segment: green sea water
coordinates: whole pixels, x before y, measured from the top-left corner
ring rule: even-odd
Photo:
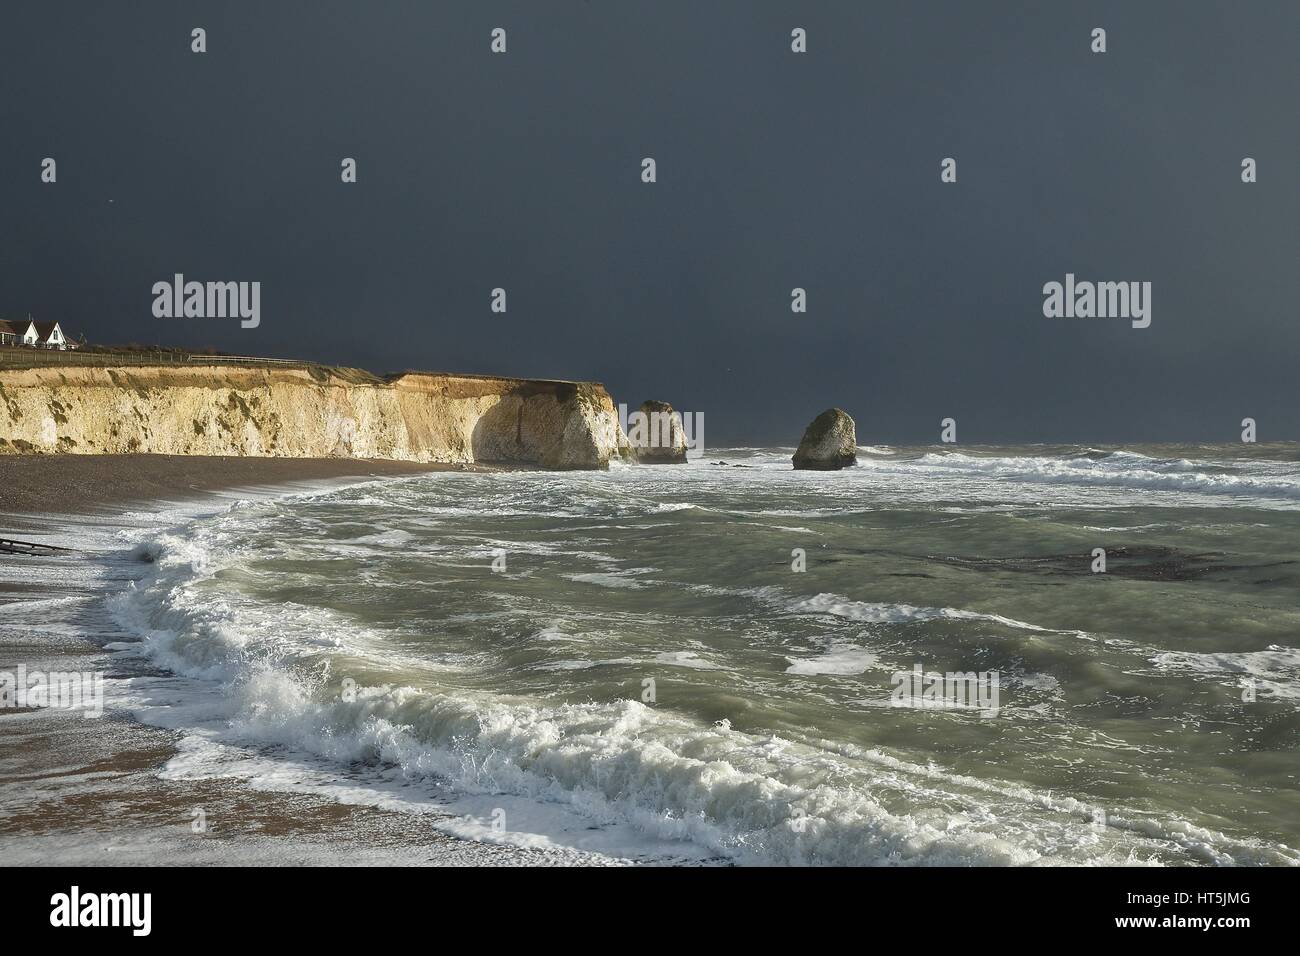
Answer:
[[[560,840],[574,818],[613,835],[610,853],[640,859],[826,864],[1300,864],[1300,452],[1295,445],[860,449],[858,466],[838,472],[792,472],[787,448],[715,450],[685,466],[617,467],[607,473],[440,473],[245,504],[147,538],[155,570],[113,606],[153,662],[193,682],[195,739],[332,768],[358,790],[397,786],[443,801],[512,799],[539,808],[525,828],[531,840]],[[904,673],[991,675],[997,706],[933,707],[895,692]]]

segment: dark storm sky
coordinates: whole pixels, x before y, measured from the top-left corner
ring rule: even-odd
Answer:
[[[1244,416],[1258,419],[1261,440],[1300,438],[1300,262],[1300,3],[684,2],[268,2],[8,3],[0,14],[0,314],[55,319],[93,341],[139,341],[322,360],[385,371],[419,368],[600,380],[629,405],[652,396],[705,415],[707,443],[793,443],[817,411],[838,404],[856,416],[859,442],[936,442],[941,417],[956,417],[960,441],[1236,440]],[[1153,282],[1153,324],[1043,318],[1041,285],[1069,271],[1081,278]],[[153,318],[151,286],[178,271],[190,279],[262,281],[262,327],[244,331],[235,320]],[[359,183],[339,182],[343,156],[359,160]],[[490,29],[508,30],[508,54],[489,53]],[[509,312],[489,312],[490,289],[507,288]],[[1090,53],[1090,30],[1107,28],[1109,53]],[[940,159],[958,159],[958,183],[940,183]],[[790,312],[790,289],[808,289],[808,314]],[[1240,183],[1242,157],[1258,160],[1259,183]],[[790,29],[808,30],[809,53],[790,52]],[[207,28],[208,53],[190,53],[192,27]],[[43,157],[58,160],[58,183],[39,182]],[[640,183],[640,160],[655,157],[659,182]]]

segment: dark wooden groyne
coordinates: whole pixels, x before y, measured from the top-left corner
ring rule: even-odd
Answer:
[[[0,538],[0,553],[11,554],[44,555],[70,554],[74,553],[72,549],[32,542],[4,538]]]

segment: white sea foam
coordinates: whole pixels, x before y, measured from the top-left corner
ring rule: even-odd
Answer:
[[[611,588],[638,589],[644,587],[643,583],[625,573],[606,572],[598,573],[576,573],[562,575],[567,579],[577,582],[593,584]]]
[[[1113,811],[1096,827],[1085,804],[848,746],[821,747],[733,730],[727,722],[706,726],[665,706],[651,708],[636,700],[582,704],[499,698],[491,694],[389,685],[362,686],[351,701],[330,690],[310,651],[292,629],[271,635],[246,606],[220,600],[194,568],[195,539],[166,534],[156,541],[156,575],[112,602],[119,622],[142,637],[144,653],[176,673],[207,685],[200,702],[138,705],[144,718],[194,724],[196,738],[245,754],[247,746],[274,745],[330,768],[368,768],[348,780],[349,799],[385,799],[379,780],[420,781],[449,793],[444,808],[460,800],[524,799],[530,807],[552,805],[616,835],[627,844],[602,852],[680,856],[718,855],[738,862],[961,865],[1072,862],[1126,863],[1175,858],[1207,862],[1300,863],[1294,851],[1132,811]],[[774,589],[759,589],[758,594],[797,613],[829,614],[869,622],[971,618],[1036,629],[996,615],[848,601],[832,593],[793,599]],[[511,839],[526,845],[562,845],[575,828],[541,812],[522,829],[511,828]],[[843,648],[794,673],[850,673],[871,662],[861,648]],[[714,666],[695,651],[661,652],[658,663],[689,667]],[[262,787],[304,785],[296,772],[281,773],[260,773]],[[445,824],[482,839],[482,815]],[[172,768],[175,773],[199,774],[191,754]],[[351,646],[346,635],[326,645]],[[320,618],[320,628],[342,627]]]
[[[553,507],[602,485],[642,481],[636,468],[582,480],[548,476],[480,476],[456,486],[471,501],[452,509],[422,500],[443,478],[351,495],[347,508],[317,494],[309,517],[295,504],[248,499],[220,518],[149,536],[140,549],[155,561],[148,577],[113,600],[117,620],[142,641],[116,644],[180,676],[132,679],[120,700],[148,720],[181,730],[185,745],[166,773],[192,779],[222,778],[268,789],[307,791],[429,816],[432,825],[471,839],[657,860],[889,864],[1300,863],[1295,849],[1194,824],[1166,808],[1107,806],[1103,824],[1089,801],[1002,779],[1005,766],[962,774],[924,750],[862,748],[811,732],[795,739],[747,729],[748,709],[777,678],[814,697],[859,679],[869,695],[872,672],[889,668],[869,645],[873,634],[935,631],[927,621],[973,622],[1009,635],[1014,649],[1041,651],[1045,635],[1065,633],[1017,618],[956,607],[856,599],[873,594],[870,581],[811,584],[725,588],[670,580],[667,572],[625,565],[660,559],[669,549],[646,534],[655,557],[617,560],[564,516],[587,528],[614,513],[670,516],[709,483],[758,484],[767,506],[702,508],[681,517],[682,525],[746,514],[790,513],[835,519],[879,511],[881,503],[861,500],[867,482],[892,481],[887,494],[933,499],[970,494],[980,509],[1039,506],[1039,488],[989,505],[990,490],[1018,483],[1083,491],[1103,489],[1139,502],[1148,497],[1147,475],[1174,482],[1180,495],[1230,497],[1238,492],[1200,479],[1293,481],[1265,464],[1246,474],[1220,473],[1189,459],[1127,459],[1043,469],[1032,456],[986,459],[948,454],[872,462],[853,475],[791,476],[787,453],[746,470],[698,467],[657,472],[670,508],[658,509],[649,495],[627,495],[617,508],[596,498]],[[381,555],[389,548],[429,561],[483,556],[499,542],[528,561],[557,563],[548,587],[576,581],[574,609],[510,593],[485,571],[474,581],[484,600],[445,611],[440,624],[481,634],[498,683],[469,680],[474,654],[443,654],[435,630],[424,653],[413,652],[406,636],[309,602],[311,576],[256,567],[238,548],[260,528],[278,519],[298,521],[312,561]],[[1226,683],[1253,674],[1267,699],[1296,684],[1296,650],[1277,645],[1253,654],[1189,654],[1111,638],[1104,649],[1154,661],[1158,670]],[[632,668],[661,679],[655,706],[639,702],[640,682],[629,680],[624,700],[554,699],[509,684],[503,655],[523,655],[531,671],[564,686]],[[1008,683],[1034,693],[1026,710],[1062,743],[1062,760],[1082,760],[1061,697],[1068,688],[1039,660],[1007,675]],[[693,632],[690,612],[592,616],[591,605],[680,598],[672,589],[745,609]],[[680,687],[724,686],[733,702],[729,720],[691,716]],[[760,671],[747,672],[707,635],[730,628],[751,643]],[[325,536],[327,511],[353,522],[378,521],[373,536],[349,532],[336,553]],[[551,537],[530,541],[514,522],[485,535],[488,519],[542,517]],[[650,648],[617,643],[619,623],[657,634]],[[368,674],[354,700],[343,700],[337,682],[348,672]],[[59,609],[8,605],[11,618],[36,618]],[[1113,737],[1094,744],[1111,752],[1140,750],[1139,745]],[[781,508],[780,489],[799,480],[797,505]],[[778,636],[797,627],[817,635],[807,643]],[[507,832],[490,827],[495,808],[506,810]],[[853,630],[853,645],[819,637]],[[358,589],[371,586],[365,566],[352,579]],[[291,597],[257,598],[283,587]]]
[[[658,653],[653,660],[658,663],[679,667],[683,667],[706,670],[712,670],[719,669],[721,665],[700,656],[697,652],[689,651],[674,651]]]
[[[1214,678],[1238,688],[1245,687],[1248,680],[1259,696],[1300,702],[1300,648],[1272,645],[1261,652],[1225,652],[1211,653],[1165,652],[1154,655],[1153,662],[1160,668],[1188,671],[1205,677]]]
[[[803,675],[858,675],[880,666],[880,660],[877,655],[863,648],[849,645],[836,648],[814,658],[787,658],[791,665],[785,669],[787,673]]]
[[[954,620],[988,622],[1022,630],[1049,633],[1082,634],[1077,631],[1059,631],[1000,615],[956,608],[915,606],[903,603],[856,601],[837,594],[825,592],[808,597],[793,595],[782,589],[773,587],[751,588],[722,588],[706,585],[697,585],[693,588],[709,593],[745,596],[760,601],[779,611],[794,614],[824,615],[870,624],[902,624],[940,620]]]
[[[1257,475],[1212,473],[1203,465],[1186,460],[1158,461],[1138,455],[1119,453],[1103,458],[996,457],[982,458],[953,453],[924,455],[916,463],[936,473],[959,475],[979,474],[1004,481],[1105,487],[1140,490],[1144,489],[1253,498],[1274,498],[1300,502],[1300,480],[1292,474]]]

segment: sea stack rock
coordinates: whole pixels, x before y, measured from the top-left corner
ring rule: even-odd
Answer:
[[[643,403],[638,411],[629,416],[628,426],[628,440],[634,460],[640,464],[681,464],[687,461],[687,442],[680,415],[666,402],[648,400]]]
[[[831,408],[818,415],[806,429],[793,459],[793,467],[797,470],[836,470],[856,463],[856,432],[854,420],[844,411],[838,408]]]

